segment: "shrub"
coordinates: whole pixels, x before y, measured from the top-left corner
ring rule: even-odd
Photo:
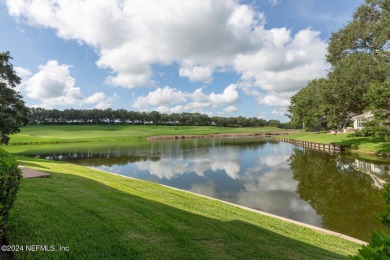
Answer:
[[[355,130],[354,135],[354,136],[358,137],[362,137],[365,136],[365,132],[364,132],[361,130]]]
[[[359,145],[357,144],[353,144],[352,143],[351,148],[355,150],[359,149]]]
[[[21,177],[21,172],[19,168],[18,170],[18,165],[14,156],[5,151],[0,149],[0,239],[4,234],[4,227],[7,221],[9,214],[10,209],[12,208],[15,197],[17,192]]]
[[[390,259],[390,237],[388,234],[382,233],[374,233],[368,245],[364,246],[363,245],[361,249],[359,249],[359,253],[355,256],[349,258],[353,259]]]
[[[386,123],[381,122],[378,120],[373,120],[364,124],[364,128],[360,130],[357,134],[357,136],[369,136],[382,139],[382,140],[386,141],[390,141],[390,126],[385,122]]]

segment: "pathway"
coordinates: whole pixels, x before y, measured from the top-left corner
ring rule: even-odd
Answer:
[[[31,169],[23,166],[19,166],[22,172],[22,177],[25,178],[47,178],[51,177],[51,175],[47,173],[42,172],[37,170]]]

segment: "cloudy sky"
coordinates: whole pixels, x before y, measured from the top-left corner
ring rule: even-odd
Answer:
[[[198,112],[212,115],[258,117],[286,121],[285,112],[289,102],[289,97],[305,86],[309,80],[324,76],[329,66],[325,60],[326,50],[330,33],[344,26],[350,19],[355,10],[364,0],[240,0],[82,0],[0,0],[0,51],[10,51],[16,71],[24,81],[18,88],[28,105],[59,109],[72,108],[121,108],[138,111],[157,111],[165,113],[180,112]]]

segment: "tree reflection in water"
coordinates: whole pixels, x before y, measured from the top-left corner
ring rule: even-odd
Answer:
[[[372,231],[384,229],[384,227],[376,217],[378,216],[383,209],[384,204],[382,191],[374,186],[372,180],[369,175],[355,170],[352,162],[340,156],[334,156],[324,153],[307,149],[303,150],[296,148],[290,158],[290,164],[294,179],[298,181],[297,192],[301,198],[310,204],[322,218],[324,228],[337,231],[366,241],[370,239]]]

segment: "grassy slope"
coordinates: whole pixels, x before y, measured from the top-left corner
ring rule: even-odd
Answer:
[[[146,137],[156,135],[173,135],[196,134],[236,133],[251,133],[265,131],[274,131],[279,129],[273,127],[251,128],[216,127],[212,126],[168,126],[134,125],[63,125],[59,126],[55,125],[45,126],[40,125],[36,126],[29,126],[22,128],[22,132],[11,136],[10,144],[21,143],[32,143],[36,142],[40,143],[47,142],[68,142],[91,141],[107,141],[144,140]]]
[[[355,137],[350,134],[346,133],[338,134],[320,133],[302,132],[302,133],[287,135],[282,137],[299,140],[311,142],[324,143],[328,144],[329,143],[337,143],[343,145],[347,147],[351,147],[353,145],[358,145],[358,152],[369,153],[373,153],[381,151],[386,152],[390,152],[390,142],[379,141],[368,137]]]
[[[52,177],[48,179],[23,179],[8,227],[10,244],[19,245],[60,245],[69,247],[69,252],[16,252],[16,257],[42,259],[50,256],[54,258],[83,259],[122,259],[145,258],[186,259],[190,258],[201,259],[253,259],[258,258],[275,259],[317,259],[342,258],[346,255],[356,253],[359,246],[355,244],[336,237],[323,234],[292,224],[244,210],[220,202],[164,187],[153,183],[116,176],[71,164],[27,158],[20,158],[21,164],[51,173]]]

